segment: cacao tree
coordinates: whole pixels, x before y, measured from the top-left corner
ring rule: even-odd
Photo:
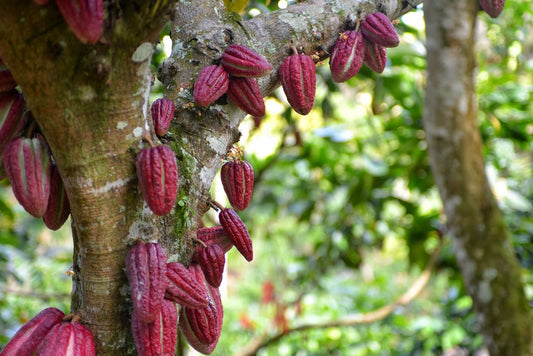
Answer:
[[[71,309],[94,334],[97,355],[134,354],[130,319],[131,303],[125,269],[127,251],[138,241],[161,243],[170,261],[190,264],[197,243],[195,239],[202,217],[210,207],[209,189],[227,153],[240,136],[238,128],[246,113],[225,97],[212,106],[194,105],[193,89],[202,68],[217,63],[229,44],[244,45],[255,50],[273,67],[272,73],[257,80],[263,97],[280,85],[280,68],[285,58],[303,51],[316,62],[326,60],[348,21],[377,12],[394,19],[420,5],[422,1],[308,0],[246,20],[228,10],[223,1],[215,0],[196,2],[161,0],[116,2],[103,1],[103,31],[96,41],[90,36],[80,41],[75,28],[64,20],[59,0],[42,5],[30,1],[0,0],[0,55],[23,92],[26,103],[48,143],[62,179],[70,202],[74,247]],[[479,6],[477,0],[455,0],[448,2],[427,1],[424,5],[427,18],[428,80],[425,125],[432,166],[444,205],[456,254],[468,291],[472,298],[486,344],[493,355],[533,355],[532,322],[519,271],[502,218],[484,174],[480,140],[477,128],[474,83],[473,31]],[[180,176],[174,211],[164,216],[155,215],[146,206],[139,185],[135,164],[139,151],[148,146],[146,138],[170,146],[176,158]],[[173,52],[158,70],[157,76],[165,88],[165,97],[175,104],[175,116],[166,135],[157,138],[150,116],[149,94],[153,79],[150,62],[160,31],[169,21]]]

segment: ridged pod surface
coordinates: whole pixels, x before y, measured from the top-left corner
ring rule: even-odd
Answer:
[[[502,12],[505,5],[505,0],[479,0],[479,3],[481,7],[489,16],[493,18],[497,18],[501,13]]]
[[[48,228],[52,230],[58,230],[65,222],[70,214],[70,207],[67,194],[57,166],[53,163],[51,171],[50,188],[50,193],[47,208],[43,217],[43,221]]]
[[[50,191],[51,165],[50,153],[47,144],[39,138],[24,138],[20,137],[12,140],[6,145],[3,155],[5,168],[13,189],[14,195],[27,212],[36,217],[42,217],[46,210],[48,203]]]
[[[56,3],[65,20],[74,34],[82,43],[95,44],[99,39],[102,33],[103,27],[103,20],[104,16],[103,11],[103,0],[56,0]]]
[[[15,88],[17,84],[11,73],[8,68],[7,68],[3,62],[1,56],[0,58],[0,93],[9,91]]]
[[[266,59],[251,49],[245,46],[237,44],[230,44],[225,50],[221,58],[221,66],[230,74],[237,77],[242,77],[255,78],[267,75],[272,69],[272,67]]]
[[[333,48],[329,62],[333,80],[338,83],[346,81],[356,75],[360,69],[363,63],[364,54],[363,35],[357,31],[347,31],[342,33]]]
[[[63,312],[55,308],[46,308],[40,312],[33,318],[24,324],[15,334],[0,353],[0,356],[17,355],[32,355],[37,349],[50,330],[56,325],[60,323],[65,316]]]
[[[284,59],[279,69],[279,75],[281,84],[288,101],[292,108],[299,114],[306,115],[310,112],[314,104],[314,100],[316,88],[316,67],[314,62],[310,57],[305,54],[294,54]]]
[[[213,226],[215,227],[201,228],[197,231],[197,239],[201,240],[204,244],[208,246],[216,244],[220,246],[225,254],[234,246],[233,243],[222,226]],[[198,263],[200,257],[200,253],[204,248],[204,246],[200,244],[197,244],[192,260],[194,263]]]
[[[93,336],[89,329],[80,323],[78,322],[61,322],[63,323],[56,324],[49,332],[40,345],[37,352],[37,356],[91,356],[95,355],[95,348]]]
[[[210,65],[203,68],[200,72],[194,87],[193,95],[196,105],[201,106],[207,106],[214,102],[227,92],[229,84],[229,78],[228,73],[220,66],[214,65]]]
[[[147,323],[153,322],[159,314],[167,285],[168,281],[166,276],[167,270],[167,257],[164,251],[160,245],[156,243],[144,243],[140,242],[130,248],[126,258],[126,271],[131,291],[131,297],[133,304],[133,308],[140,320]]]
[[[4,93],[0,93],[0,150],[6,144],[8,140],[14,136],[17,132],[23,128],[27,116],[23,114],[25,106],[25,102],[23,96],[15,90],[11,90]]]
[[[253,247],[251,238],[245,225],[237,214],[234,209],[222,209],[219,215],[219,219],[221,224],[224,228],[226,232],[236,248],[243,256],[247,261],[253,261]]]
[[[173,151],[168,146],[162,145],[153,147],[145,148],[140,151],[137,157],[136,166],[136,170],[139,183],[144,199],[155,215],[165,215],[169,213],[174,206],[176,200],[178,184],[178,169],[176,159]]]
[[[146,323],[139,319],[134,310],[131,319],[132,325],[132,332],[136,349],[139,356],[174,356],[177,342],[177,309],[171,301],[165,300],[162,303],[161,308],[155,320],[150,323]]]
[[[167,263],[167,276],[168,280],[166,290],[165,298],[186,307],[192,308],[194,309],[207,307],[209,303],[209,296],[207,290],[203,284],[199,284],[195,278],[187,268],[180,263],[176,262]]]
[[[386,48],[376,43],[370,41],[364,40],[365,51],[364,62],[371,70],[378,73],[382,73],[386,65],[387,58],[386,53]]]
[[[158,136],[164,136],[168,131],[171,121],[174,116],[174,103],[172,100],[165,98],[157,98],[153,103],[151,107],[151,113],[155,131]]]
[[[394,27],[388,17],[384,13],[376,12],[366,16],[364,20],[361,23],[361,31],[366,39],[388,48],[398,46],[399,42],[399,37]]]
[[[246,161],[238,159],[227,162],[221,167],[221,178],[222,184],[229,201],[233,208],[241,211],[247,208],[251,199],[254,181],[254,173],[251,164]]]
[[[224,268],[226,260],[224,251],[220,245],[215,244],[205,247],[200,253],[198,262],[202,270],[207,281],[211,286],[215,287],[219,287],[221,283],[223,275]]]
[[[244,111],[253,116],[261,117],[265,115],[265,106],[259,86],[255,79],[249,78],[232,77],[229,82],[227,94],[228,98]]]

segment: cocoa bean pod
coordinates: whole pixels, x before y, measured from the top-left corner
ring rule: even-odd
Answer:
[[[55,325],[60,324],[65,315],[63,312],[55,308],[46,308],[40,312],[33,318],[24,324],[15,334],[0,353],[0,356],[19,355],[33,355],[43,340],[49,332]]]
[[[200,72],[194,87],[193,95],[196,105],[201,106],[207,106],[214,102],[227,92],[229,84],[229,80],[228,73],[220,66],[214,65],[210,65],[203,68]]]
[[[197,238],[203,242],[207,245],[219,244],[222,248],[225,254],[233,247],[233,243],[222,226],[213,226],[215,227],[201,228],[197,231]],[[199,248],[203,248],[203,246],[199,246]]]
[[[219,214],[219,219],[221,224],[224,228],[229,237],[237,249],[243,256],[247,261],[253,261],[253,250],[252,241],[245,225],[237,214],[234,209],[223,209]]]
[[[156,319],[152,323],[147,323],[141,320],[134,309],[131,320],[132,326],[132,332],[136,349],[139,356],[170,356],[175,354],[177,339],[177,311],[175,305],[170,301],[164,300]]]
[[[313,106],[316,88],[316,69],[315,64],[311,58],[305,54],[296,54],[296,53],[284,59],[279,69],[280,82],[290,105],[297,113],[304,115],[308,114],[311,110]]]
[[[237,44],[230,44],[225,50],[221,58],[221,66],[230,74],[237,77],[258,78],[266,75],[273,69],[266,59],[251,49],[245,46]]]
[[[207,282],[214,287],[219,287],[222,280],[225,263],[225,253],[220,245],[215,244],[206,247],[200,252],[198,264],[199,264],[203,272]]]
[[[229,201],[233,208],[241,211],[247,208],[251,199],[253,189],[254,177],[253,169],[250,163],[242,160],[233,160],[235,161],[230,161],[224,164],[221,169],[221,178],[222,184]]]
[[[4,93],[0,93],[0,149],[2,149],[5,145],[16,133],[22,129],[29,116],[23,114],[25,106],[25,102],[23,96],[15,90],[11,90]]]
[[[50,193],[47,208],[43,216],[43,221],[48,228],[52,230],[58,230],[65,222],[70,214],[70,206],[67,194],[57,166],[52,163],[50,185]]]
[[[95,44],[99,39],[102,33],[103,27],[103,0],[56,0],[56,3],[65,20],[74,34],[82,43],[91,44]]]
[[[136,170],[140,186],[144,199],[154,214],[159,215],[165,215],[171,212],[174,206],[176,200],[178,183],[178,169],[176,159],[173,151],[168,146],[162,145],[144,149],[139,152],[136,163]]]
[[[363,63],[364,54],[363,35],[357,31],[346,31],[340,35],[332,51],[329,63],[332,76],[332,78],[336,83],[344,82],[356,75],[360,69]]]
[[[160,245],[156,243],[138,243],[132,246],[128,252],[126,259],[126,271],[131,291],[131,297],[133,304],[133,308],[140,320],[149,323],[154,321],[159,314],[167,285],[168,281],[166,276],[167,270],[167,257],[164,251]]]
[[[7,92],[15,88],[17,84],[11,73],[2,60],[1,56],[0,59],[0,93],[5,92]]]
[[[17,199],[27,212],[36,217],[42,217],[46,210],[48,203],[50,191],[51,165],[51,161],[49,149],[45,142],[38,138],[19,138],[12,139],[5,147],[3,156],[6,172],[11,183],[14,194]]]
[[[376,12],[366,16],[364,20],[361,23],[361,32],[366,39],[381,45],[381,46],[389,48],[398,46],[399,42],[399,37],[392,23],[386,15],[380,12]]]
[[[155,131],[158,136],[164,136],[168,131],[171,121],[174,116],[174,103],[172,100],[164,98],[157,98],[153,103],[151,107],[151,113]]]
[[[387,58],[386,53],[386,48],[376,43],[364,39],[365,52],[364,59],[364,63],[373,71],[378,73],[382,73],[386,65]]]
[[[229,80],[229,84],[227,94],[228,98],[242,110],[251,115],[261,117],[265,115],[265,106],[259,86],[254,78],[233,77]]]
[[[64,322],[57,324],[51,329],[42,342],[37,351],[37,356],[95,356],[95,351],[94,340],[92,334],[88,328],[78,322]]]
[[[479,4],[480,4],[482,10],[486,12],[489,16],[493,18],[497,18],[501,13],[502,12],[505,5],[505,0],[479,0]]]
[[[180,263],[177,262],[167,263],[167,282],[165,298],[184,306],[195,309],[196,308],[206,308],[209,302],[209,296],[207,290],[203,284],[197,282],[195,278],[187,268]]]

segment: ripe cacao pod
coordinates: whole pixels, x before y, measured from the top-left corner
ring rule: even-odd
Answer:
[[[213,226],[215,227],[201,228],[197,231],[197,238],[203,242],[207,245],[218,244],[222,247],[225,254],[233,247],[233,243],[222,226]],[[199,246],[201,250],[204,246]],[[199,250],[195,251],[199,252]]]
[[[215,244],[210,246],[205,247],[200,253],[199,258],[199,264],[202,270],[207,281],[211,286],[215,287],[219,287],[222,280],[225,263],[225,253],[220,245]]]
[[[49,332],[55,325],[60,324],[65,315],[63,312],[55,308],[46,308],[40,312],[33,318],[24,324],[15,334],[0,353],[0,356],[19,355],[33,355],[43,340]]]
[[[174,103],[172,100],[164,98],[157,98],[153,103],[151,107],[151,113],[155,131],[158,136],[164,136],[168,131],[171,121],[174,116]]]
[[[229,201],[233,208],[241,211],[247,208],[249,204],[253,190],[254,174],[251,164],[243,160],[238,159],[227,162],[221,167],[221,178],[222,184]]]
[[[229,84],[229,80],[228,73],[220,66],[214,65],[210,65],[203,68],[200,72],[194,87],[193,95],[195,103],[199,106],[207,106],[214,102],[227,92]]]
[[[187,268],[180,263],[177,262],[167,263],[167,282],[165,298],[186,307],[193,308],[203,308],[207,307],[209,300],[208,292],[204,285],[199,283]]]
[[[72,321],[74,322],[63,322],[55,325],[49,332],[42,342],[37,351],[37,356],[95,356],[95,348],[93,336],[89,329],[85,326],[78,322]]]
[[[382,73],[386,65],[387,56],[386,55],[386,48],[376,43],[364,39],[365,52],[364,59],[364,63],[373,71],[378,73]]]
[[[173,151],[168,146],[162,145],[143,149],[139,152],[136,163],[136,170],[140,186],[144,199],[155,215],[167,215],[173,208],[176,200],[178,184],[178,169],[176,159]]]
[[[237,249],[243,256],[247,261],[253,261],[253,250],[252,241],[245,225],[237,214],[234,209],[222,209],[219,215],[219,219],[221,224],[224,228],[229,237]]]
[[[329,63],[332,76],[332,78],[336,83],[344,82],[356,75],[362,66],[364,56],[363,35],[357,31],[346,31],[340,35],[332,51]]]
[[[479,0],[479,3],[483,11],[485,11],[489,16],[493,18],[497,18],[501,13],[502,12],[505,5],[505,0]]]
[[[399,42],[399,37],[394,27],[388,17],[384,13],[376,12],[366,16],[364,20],[361,23],[361,31],[366,39],[381,45],[381,46],[389,48],[398,46]]]
[[[137,352],[139,356],[174,356],[177,342],[177,311],[175,305],[170,301],[164,300],[156,319],[150,323],[146,323],[139,319],[138,315],[133,310],[131,319],[132,325],[132,332]]]
[[[253,116],[261,117],[265,115],[265,106],[259,86],[254,78],[233,77],[229,80],[229,84],[227,94],[228,98],[237,105],[240,109]]]
[[[221,58],[221,65],[231,76],[254,78],[265,76],[273,69],[266,59],[251,49],[245,46],[237,44],[230,44],[225,50]]]
[[[51,161],[49,149],[46,143],[42,140],[38,138],[24,138],[20,137],[14,139],[7,143],[3,155],[6,172],[11,183],[14,194],[17,199],[27,212],[36,217],[42,217],[46,210],[48,203],[50,191],[51,165]]]
[[[280,82],[290,105],[297,113],[304,115],[308,114],[311,110],[313,106],[316,88],[316,69],[314,61],[310,57],[305,54],[296,54],[296,53],[284,59],[279,69]]]
[[[140,242],[130,248],[126,258],[126,271],[131,291],[131,297],[133,304],[133,308],[140,320],[146,323],[153,322],[159,314],[167,285],[167,257],[164,251],[160,245],[156,243],[144,243]]]
[[[52,230],[58,230],[65,222],[67,220],[70,213],[70,207],[67,194],[57,166],[53,163],[51,171],[50,188],[50,193],[47,208],[45,213],[43,216],[43,221],[48,228]]]
[[[4,93],[0,93],[0,148],[3,148],[10,138],[12,138],[16,133],[22,129],[27,120],[28,116],[23,114],[25,103],[23,96],[15,90],[11,90]]]
[[[11,73],[2,60],[1,56],[0,59],[0,93],[5,92],[7,92],[15,88],[17,84]]]
[[[56,3],[65,20],[74,34],[82,43],[95,44],[99,39],[102,33],[103,27],[103,20],[104,16],[103,11],[103,0],[56,0]]]

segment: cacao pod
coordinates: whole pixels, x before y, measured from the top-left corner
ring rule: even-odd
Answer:
[[[330,68],[333,80],[338,83],[346,81],[356,75],[362,66],[364,56],[363,35],[357,31],[346,31],[340,35],[339,39],[337,40],[330,57]]]
[[[178,184],[178,169],[176,159],[173,151],[168,146],[162,145],[143,149],[139,152],[136,163],[136,170],[140,186],[144,199],[155,215],[167,215],[173,208],[176,200]]]
[[[311,110],[313,106],[316,88],[316,69],[315,64],[311,58],[305,54],[298,54],[296,53],[284,59],[279,69],[280,82],[290,105],[297,113],[304,115],[308,114]]]
[[[55,325],[49,332],[42,342],[37,351],[37,356],[95,356],[95,349],[94,340],[92,334],[88,328],[80,323],[74,321],[72,322],[63,322]]]
[[[0,59],[0,93],[5,92],[7,92],[15,88],[17,84],[11,73],[8,68],[7,68],[3,62],[1,56]]]
[[[198,262],[202,270],[207,282],[214,287],[219,287],[222,280],[225,263],[225,253],[220,245],[215,244],[205,247],[200,253]]]
[[[208,246],[217,244],[221,247],[224,253],[227,253],[233,246],[233,244],[226,233],[224,228],[221,226],[213,226],[215,227],[202,228],[197,231],[197,239],[201,240],[204,244]],[[200,258],[200,254],[204,247],[202,244],[198,244],[193,255],[192,262],[198,263]]]
[[[252,241],[250,237],[247,229],[245,225],[237,214],[234,209],[222,209],[219,215],[219,219],[221,224],[224,228],[229,237],[237,249],[243,256],[247,261],[253,261],[253,250]]]
[[[167,278],[168,278],[165,298],[186,307],[193,308],[203,308],[207,307],[209,300],[208,292],[204,285],[197,282],[195,278],[187,268],[180,263],[177,262],[167,263]]]
[[[259,86],[255,79],[242,77],[233,77],[229,80],[229,84],[227,94],[228,98],[237,105],[240,109],[253,116],[261,117],[265,115],[265,106]]]
[[[63,312],[55,308],[46,308],[40,312],[33,318],[24,324],[15,334],[0,353],[0,356],[19,355],[33,355],[45,337],[54,326],[60,324],[65,315]]]
[[[56,0],[56,3],[65,20],[74,34],[82,43],[95,44],[99,39],[102,33],[103,27],[103,0]]]
[[[11,90],[4,93],[0,93],[0,148],[3,148],[7,141],[14,136],[17,132],[21,130],[27,121],[28,116],[23,114],[25,103],[23,96],[15,90]]]
[[[159,314],[167,285],[168,281],[166,276],[167,272],[167,257],[164,251],[160,245],[156,243],[144,243],[140,242],[130,248],[126,258],[126,271],[131,291],[131,297],[133,304],[133,308],[140,320],[146,323],[153,322]]]
[[[23,138],[19,137],[14,139],[7,143],[3,155],[6,172],[11,183],[14,194],[17,199],[27,212],[36,217],[42,217],[46,210],[48,203],[50,190],[51,162],[50,153],[47,144],[39,138]]]
[[[51,171],[50,188],[50,193],[47,208],[43,217],[43,221],[48,228],[52,230],[58,230],[65,222],[70,214],[70,207],[67,194],[57,166],[53,163]]]
[[[479,3],[483,11],[485,11],[489,16],[493,18],[497,18],[501,13],[502,12],[505,5],[505,0],[479,0]]]
[[[174,103],[172,100],[164,98],[157,98],[153,103],[151,107],[151,112],[155,131],[158,136],[164,136],[168,131],[171,121],[174,116]]]
[[[366,39],[381,45],[381,46],[389,48],[398,46],[399,42],[399,37],[394,27],[388,17],[384,13],[376,12],[366,16],[364,20],[361,23],[361,31]]]
[[[387,58],[386,55],[386,48],[376,43],[370,41],[364,40],[365,52],[364,59],[364,63],[373,71],[378,73],[382,73],[385,67]]]
[[[171,301],[165,300],[161,304],[161,309],[158,313],[157,317],[152,323],[146,323],[139,319],[134,309],[131,320],[132,324],[132,332],[137,352],[139,356],[174,356],[177,342],[177,311],[175,306]]]
[[[231,76],[254,78],[265,76],[273,69],[266,59],[251,49],[245,46],[237,44],[230,44],[225,50],[221,58],[221,65]]]
[[[221,178],[222,184],[229,201],[233,208],[241,211],[247,208],[249,204],[253,190],[254,174],[251,164],[243,160],[238,159],[230,161],[224,164],[221,169]]]
[[[214,65],[210,65],[203,68],[200,72],[194,87],[193,95],[195,103],[199,106],[207,106],[214,102],[227,92],[229,84],[229,80],[228,73],[220,66]]]

